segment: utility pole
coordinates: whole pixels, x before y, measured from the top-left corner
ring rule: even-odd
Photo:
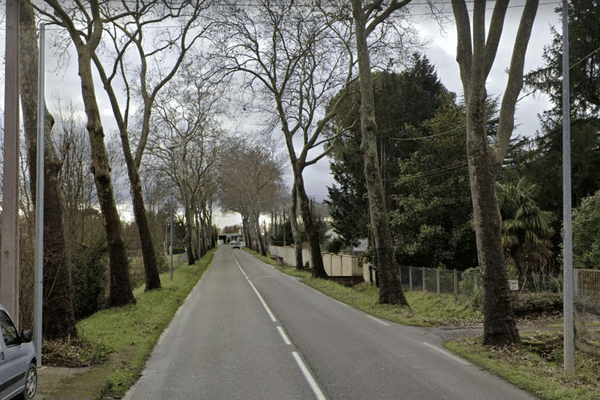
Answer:
[[[563,224],[564,228],[563,237],[563,274],[564,280],[563,287],[564,343],[564,368],[567,373],[574,373],[574,344],[573,289],[572,219],[571,176],[570,119],[569,41],[568,18],[568,0],[562,0],[563,50],[562,66],[563,74],[563,191]]]
[[[45,179],[45,65],[45,24],[41,22],[39,30],[38,91],[37,130],[36,187],[35,232],[35,261],[34,284],[34,340],[36,351],[37,368],[41,368],[42,364],[42,333],[43,311],[43,271],[44,249],[44,219]]]
[[[19,33],[20,27],[19,4],[18,0],[7,0],[6,7],[6,32],[5,47],[6,51],[5,66],[5,122],[3,196],[2,211],[1,274],[0,301],[14,319],[15,324],[19,329],[19,200],[19,43]]]

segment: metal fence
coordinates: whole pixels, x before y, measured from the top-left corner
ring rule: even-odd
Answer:
[[[590,270],[574,269],[574,300],[579,312],[587,313],[600,314],[600,270]]]
[[[473,294],[482,287],[482,277],[479,271],[475,269],[462,271],[406,266],[401,266],[402,285],[409,290],[421,290],[436,293],[445,293],[457,295],[461,294],[469,296]],[[576,304],[581,311],[600,314],[600,270],[592,270],[574,269],[574,295]],[[527,282],[509,280],[509,285],[512,291],[524,290],[534,292],[545,292],[562,293],[562,276],[557,277],[539,274],[534,274],[527,278]]]
[[[482,281],[481,274],[476,270],[461,271],[453,270],[445,270],[430,268],[407,266],[401,266],[402,284],[409,290],[420,290],[437,293],[442,293],[472,295],[477,288],[481,287]]]

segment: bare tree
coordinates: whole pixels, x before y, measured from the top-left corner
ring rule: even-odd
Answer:
[[[123,0],[108,3],[103,9],[103,17],[112,23],[105,26],[107,34],[110,36],[113,53],[102,60],[98,52],[94,52],[92,57],[111,102],[114,115],[118,125],[130,182],[134,213],[142,249],[146,280],[145,291],[160,288],[157,261],[144,203],[143,188],[140,172],[141,163],[151,130],[150,123],[153,104],[158,94],[176,74],[183,63],[187,53],[203,35],[206,30],[200,24],[199,16],[211,4],[205,0],[197,0],[178,3],[158,1],[151,2]],[[132,138],[129,125],[130,117],[137,113],[141,114],[140,127],[137,138]],[[133,93],[132,86],[136,87],[141,98],[141,107],[132,107]],[[120,103],[117,91],[122,83],[125,87],[125,98]],[[132,152],[132,140],[138,139],[136,148]]]
[[[153,127],[155,134],[149,140],[151,150],[154,156],[161,160],[161,169],[165,175],[170,176],[178,192],[178,199],[184,207],[186,230],[186,247],[189,265],[202,255],[194,244],[206,239],[211,227],[211,202],[216,189],[216,179],[214,169],[216,165],[218,152],[226,135],[214,119],[218,94],[215,89],[202,79],[198,79],[196,70],[192,64],[187,64],[182,75],[170,82],[154,103]],[[198,230],[204,226],[204,233]]]
[[[94,179],[90,172],[91,153],[84,120],[80,120],[76,116],[75,107],[71,101],[65,105],[59,100],[56,106],[58,118],[58,122],[54,127],[55,134],[51,137],[53,144],[57,151],[61,168],[59,174],[59,178],[61,190],[61,197],[64,202],[64,220],[67,242],[67,246],[72,250],[89,245],[91,238],[87,230],[97,232],[97,227],[86,218],[86,210],[91,210],[97,202],[97,198],[94,188]]]
[[[267,255],[266,243],[260,227],[260,216],[276,207],[282,188],[282,161],[277,159],[275,150],[267,146],[256,143],[240,141],[229,146],[222,158],[220,185],[221,195],[221,203],[227,210],[239,212],[248,225],[250,236],[256,239],[258,249],[262,255]]]
[[[284,137],[294,177],[293,191],[300,201],[300,209],[309,240],[314,277],[326,277],[322,259],[318,234],[312,217],[303,179],[304,170],[324,157],[327,153],[321,151],[323,129],[335,112],[335,106],[325,115],[326,105],[334,93],[347,85],[352,78],[353,59],[348,45],[352,32],[351,24],[339,12],[327,13],[317,7],[291,0],[259,1],[247,6],[241,6],[235,0],[220,1],[215,14],[222,17],[218,21],[219,30],[211,35],[215,48],[212,58],[226,74],[241,73],[245,80],[246,88],[260,101],[259,112],[272,118],[273,124],[270,129],[280,129]],[[292,218],[296,213],[292,209]]]
[[[368,40],[370,34],[396,11],[406,6],[411,0],[398,1],[394,0],[388,3],[382,0],[376,0],[363,6],[363,0],[352,0],[352,8],[356,31],[357,57],[359,68],[361,100],[360,111],[362,139],[361,146],[365,167],[365,174],[368,191],[371,226],[374,238],[380,282],[380,303],[408,305],[401,286],[399,267],[395,258],[393,243],[389,226],[389,219],[386,206],[386,197],[382,180],[377,149],[377,125],[375,119],[375,105],[371,75],[371,67]]]
[[[69,259],[66,249],[63,219],[63,205],[60,189],[59,174],[61,165],[51,139],[54,120],[51,114],[46,112],[45,123],[45,163],[44,208],[44,245],[43,302],[43,335],[49,338],[64,338],[77,336],[75,316],[71,294],[71,281]],[[34,9],[29,0],[20,0],[20,16],[21,30],[19,60],[22,77],[20,81],[21,100],[24,117],[31,191],[35,204],[40,195],[36,193],[37,153],[38,67],[39,50],[38,50]]]
[[[515,106],[523,84],[523,72],[525,55],[537,9],[539,0],[526,0],[514,45],[507,83],[500,110],[498,130],[491,146],[487,133],[486,102],[487,98],[486,81],[496,56],[509,3],[505,0],[496,1],[486,36],[485,11],[489,4],[484,0],[475,0],[473,7],[473,29],[465,0],[452,0],[452,7],[456,22],[458,41],[457,56],[467,110],[467,147],[470,181],[479,264],[482,269],[484,289],[484,345],[505,345],[519,341],[519,336],[511,305],[502,242],[502,223],[496,193],[497,176],[507,152],[514,125]]]
[[[100,207],[106,223],[105,227],[109,252],[109,266],[110,270],[109,291],[107,302],[107,307],[117,307],[136,302],[131,289],[129,274],[129,268],[122,227],[115,200],[108,156],[106,148],[99,106],[96,97],[92,69],[92,58],[101,41],[104,23],[98,0],[93,0],[87,3],[87,9],[67,9],[56,0],[45,0],[54,12],[43,12],[46,17],[55,24],[64,27],[67,31],[77,51],[78,67],[78,73],[80,77],[82,94],[87,120],[87,127],[90,144],[92,160],[92,172],[94,176]]]

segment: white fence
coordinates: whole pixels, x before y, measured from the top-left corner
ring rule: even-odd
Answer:
[[[339,255],[327,253],[322,253],[322,256],[325,270],[328,276],[333,277],[357,277],[364,276],[363,272],[364,268],[358,262],[357,256],[347,255]],[[294,247],[288,246],[269,246],[269,252],[274,255],[281,257],[284,264],[294,266],[296,263]],[[308,262],[311,269],[313,265],[309,249],[303,249],[303,263]]]
[[[440,293],[452,293],[457,294],[465,291],[470,291],[482,285],[482,279],[480,273],[472,273],[465,276],[463,272],[454,270],[446,271],[432,268],[410,267],[401,267],[403,285],[407,286],[408,290],[421,290]],[[370,265],[366,263],[364,265],[358,262],[357,256],[343,254],[339,255],[327,253],[322,253],[324,268],[329,277],[362,277],[366,283],[375,283],[376,277],[376,272],[371,270]],[[575,268],[574,272],[575,290],[575,296],[580,298],[595,297],[600,297],[600,271],[580,270]],[[281,257],[284,264],[292,266],[296,264],[294,246],[269,246],[269,253]],[[303,263],[308,262],[311,269],[313,265],[309,249],[303,249]],[[511,290],[520,290],[517,282],[511,281]],[[458,284],[463,281],[469,281],[462,284],[462,289]],[[542,286],[539,290],[543,291],[548,290]]]
[[[290,266],[296,266],[296,261],[295,248],[290,246],[275,246],[269,245],[269,253],[278,256],[282,259],[283,263]],[[309,263],[309,267],[312,268],[312,259],[309,249],[303,249],[302,254],[303,264]]]

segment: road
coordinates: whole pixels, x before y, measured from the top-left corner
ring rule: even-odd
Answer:
[[[126,400],[172,399],[333,399],[506,400],[535,399],[526,393],[450,353],[441,346],[441,339],[430,331],[383,321],[334,300],[261,262],[248,253],[222,245],[217,252],[211,266],[180,309],[156,346],[139,381],[125,396]]]

